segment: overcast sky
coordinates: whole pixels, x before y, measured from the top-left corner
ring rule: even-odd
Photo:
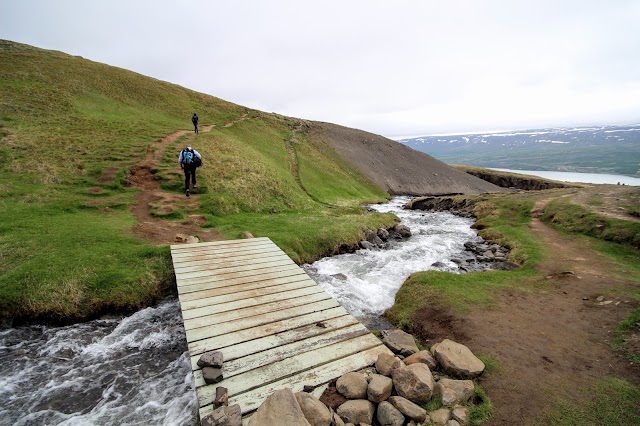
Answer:
[[[81,56],[171,82],[253,108],[303,118],[333,122],[370,131],[390,137],[550,126],[640,122],[640,0],[535,0],[343,1],[265,0],[187,1],[149,0],[67,1],[0,0],[0,38],[16,41]]]

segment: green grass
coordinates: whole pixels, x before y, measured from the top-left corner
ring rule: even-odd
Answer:
[[[568,402],[555,403],[552,409],[538,425],[551,426],[627,426],[640,424],[640,388],[620,379],[614,378],[605,378],[597,381],[587,390],[582,389],[581,393],[587,395],[589,402],[578,407]]]
[[[269,236],[298,262],[311,261],[359,242],[364,229],[391,226],[396,220],[392,215],[364,214],[361,203],[383,201],[389,196],[320,142],[311,143],[304,134],[297,131],[294,145],[302,188],[293,176],[291,159],[284,140],[292,140],[295,119],[250,110],[188,89],[78,57],[0,40],[0,208],[0,315],[9,317],[48,318],[66,321],[89,317],[106,310],[138,308],[149,304],[167,292],[172,273],[167,248],[153,248],[130,232],[135,221],[129,211],[136,191],[126,186],[126,172],[143,157],[151,143],[177,130],[191,128],[190,117],[196,110],[203,125],[216,124],[210,133],[200,133],[192,144],[204,156],[204,166],[197,171],[202,215],[226,237],[237,238],[245,229],[257,236]],[[175,158],[185,142],[186,135],[167,149],[156,174],[164,191],[182,193],[184,180]],[[154,216],[176,221],[193,212],[180,204],[174,209],[153,208]],[[244,115],[248,117],[230,127],[222,126]],[[106,182],[100,178],[108,171],[116,177]]]
[[[474,425],[478,425],[484,422],[490,418],[493,410],[492,402],[485,392],[477,383],[474,388],[474,395],[472,398],[472,402],[469,419],[470,424]]]
[[[412,315],[419,309],[428,304],[442,303],[460,312],[464,312],[472,305],[492,306],[495,302],[494,290],[502,288],[512,288],[527,291],[544,286],[544,281],[537,275],[534,266],[541,261],[544,254],[543,247],[531,234],[527,227],[532,206],[531,200],[514,195],[488,199],[476,204],[477,225],[482,228],[479,233],[486,239],[496,242],[511,249],[508,259],[522,264],[522,267],[514,271],[488,271],[463,274],[453,274],[437,271],[428,271],[415,273],[408,277],[396,295],[394,306],[384,314],[390,321],[408,331],[412,329]]]

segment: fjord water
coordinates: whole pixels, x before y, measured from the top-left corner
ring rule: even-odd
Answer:
[[[442,265],[438,268],[454,272],[458,271],[457,265],[450,261],[451,257],[464,251],[464,243],[477,238],[476,233],[470,226],[474,220],[458,217],[449,213],[406,210],[402,208],[410,199],[409,197],[396,197],[387,204],[370,206],[378,212],[393,212],[412,230],[412,236],[406,241],[391,241],[391,248],[383,250],[359,250],[354,253],[346,254],[325,258],[304,267],[308,274],[321,286],[336,299],[353,315],[361,319],[378,316],[393,305],[395,294],[409,275],[414,272],[435,269],[431,266],[438,261]]]
[[[640,186],[640,178],[623,175],[606,174],[596,173],[583,173],[569,172],[547,171],[516,170],[510,169],[492,168],[492,170],[502,171],[512,173],[531,175],[554,180],[566,182],[597,184],[623,184],[633,186]]]
[[[197,425],[197,403],[178,300],[169,300],[124,318],[107,318],[64,327],[41,326],[23,326],[0,331],[0,425],[108,425],[117,424],[140,425]],[[463,243],[477,237],[470,227],[472,221],[446,213],[431,213],[401,209],[409,198],[397,197],[388,204],[372,206],[376,211],[396,213],[413,232],[413,236],[404,241],[392,242],[389,250],[360,250],[355,253],[326,258],[305,267],[317,282],[336,298],[353,314],[365,321],[377,316],[393,304],[394,296],[406,277],[414,271],[429,269],[434,262],[443,262],[439,269],[457,270],[450,257],[464,250]],[[339,273],[347,277],[345,282],[331,275]]]

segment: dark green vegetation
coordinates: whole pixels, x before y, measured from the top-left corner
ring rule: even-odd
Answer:
[[[610,126],[603,128],[573,129],[543,129],[491,134],[428,136],[402,141],[407,145],[431,155],[443,162],[486,167],[525,170],[543,170],[592,173],[611,173],[640,177],[637,158],[640,158],[640,128],[636,126]]]
[[[624,380],[613,378],[600,379],[588,389],[583,389],[579,391],[589,402],[583,405],[577,406],[567,402],[556,403],[551,412],[546,415],[544,420],[537,424],[542,426],[624,426],[640,424],[640,389]]]
[[[191,113],[198,112],[202,125],[216,124],[211,133],[201,133],[194,145],[206,160],[199,176],[201,199],[200,213],[208,219],[207,226],[219,228],[224,236],[236,239],[245,229],[257,236],[269,236],[297,261],[309,261],[358,240],[364,228],[391,225],[396,219],[390,215],[364,214],[360,203],[382,201],[388,196],[315,139],[311,141],[298,134],[292,144],[296,165],[285,143],[294,136],[295,121],[283,117],[261,113],[174,85],[81,58],[0,40],[0,250],[0,310],[3,316],[70,321],[85,318],[107,310],[126,310],[148,305],[171,289],[171,269],[168,247],[155,247],[130,233],[135,220],[129,211],[136,193],[123,184],[129,169],[143,158],[150,143],[179,129],[189,129]],[[180,140],[167,151],[157,176],[165,190],[181,193],[182,180],[176,161]],[[154,215],[169,220],[183,218],[186,210],[179,208],[169,212],[154,211]],[[243,118],[231,127],[222,125]],[[298,183],[293,172],[297,172],[304,189]]]

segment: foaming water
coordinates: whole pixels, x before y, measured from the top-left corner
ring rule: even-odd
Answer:
[[[170,301],[151,308],[144,309],[126,318],[100,320],[64,327],[30,326],[13,328],[0,333],[0,425],[40,425],[44,424],[77,425],[137,425],[141,424],[164,425],[196,425],[197,402],[193,386],[184,330],[178,301]]]
[[[412,230],[412,235],[409,239],[401,241],[392,241],[390,249],[378,250],[359,250],[353,253],[324,258],[310,265],[304,265],[305,269],[314,280],[341,303],[350,313],[359,318],[378,316],[393,305],[396,293],[404,281],[411,273],[431,269],[434,262],[441,262],[445,269],[455,272],[459,271],[457,265],[449,260],[454,255],[464,251],[464,243],[477,238],[476,232],[469,226],[474,222],[470,219],[462,218],[449,213],[404,210],[403,206],[409,201],[410,197],[395,197],[387,204],[369,206],[375,210],[381,212],[393,212]]]

